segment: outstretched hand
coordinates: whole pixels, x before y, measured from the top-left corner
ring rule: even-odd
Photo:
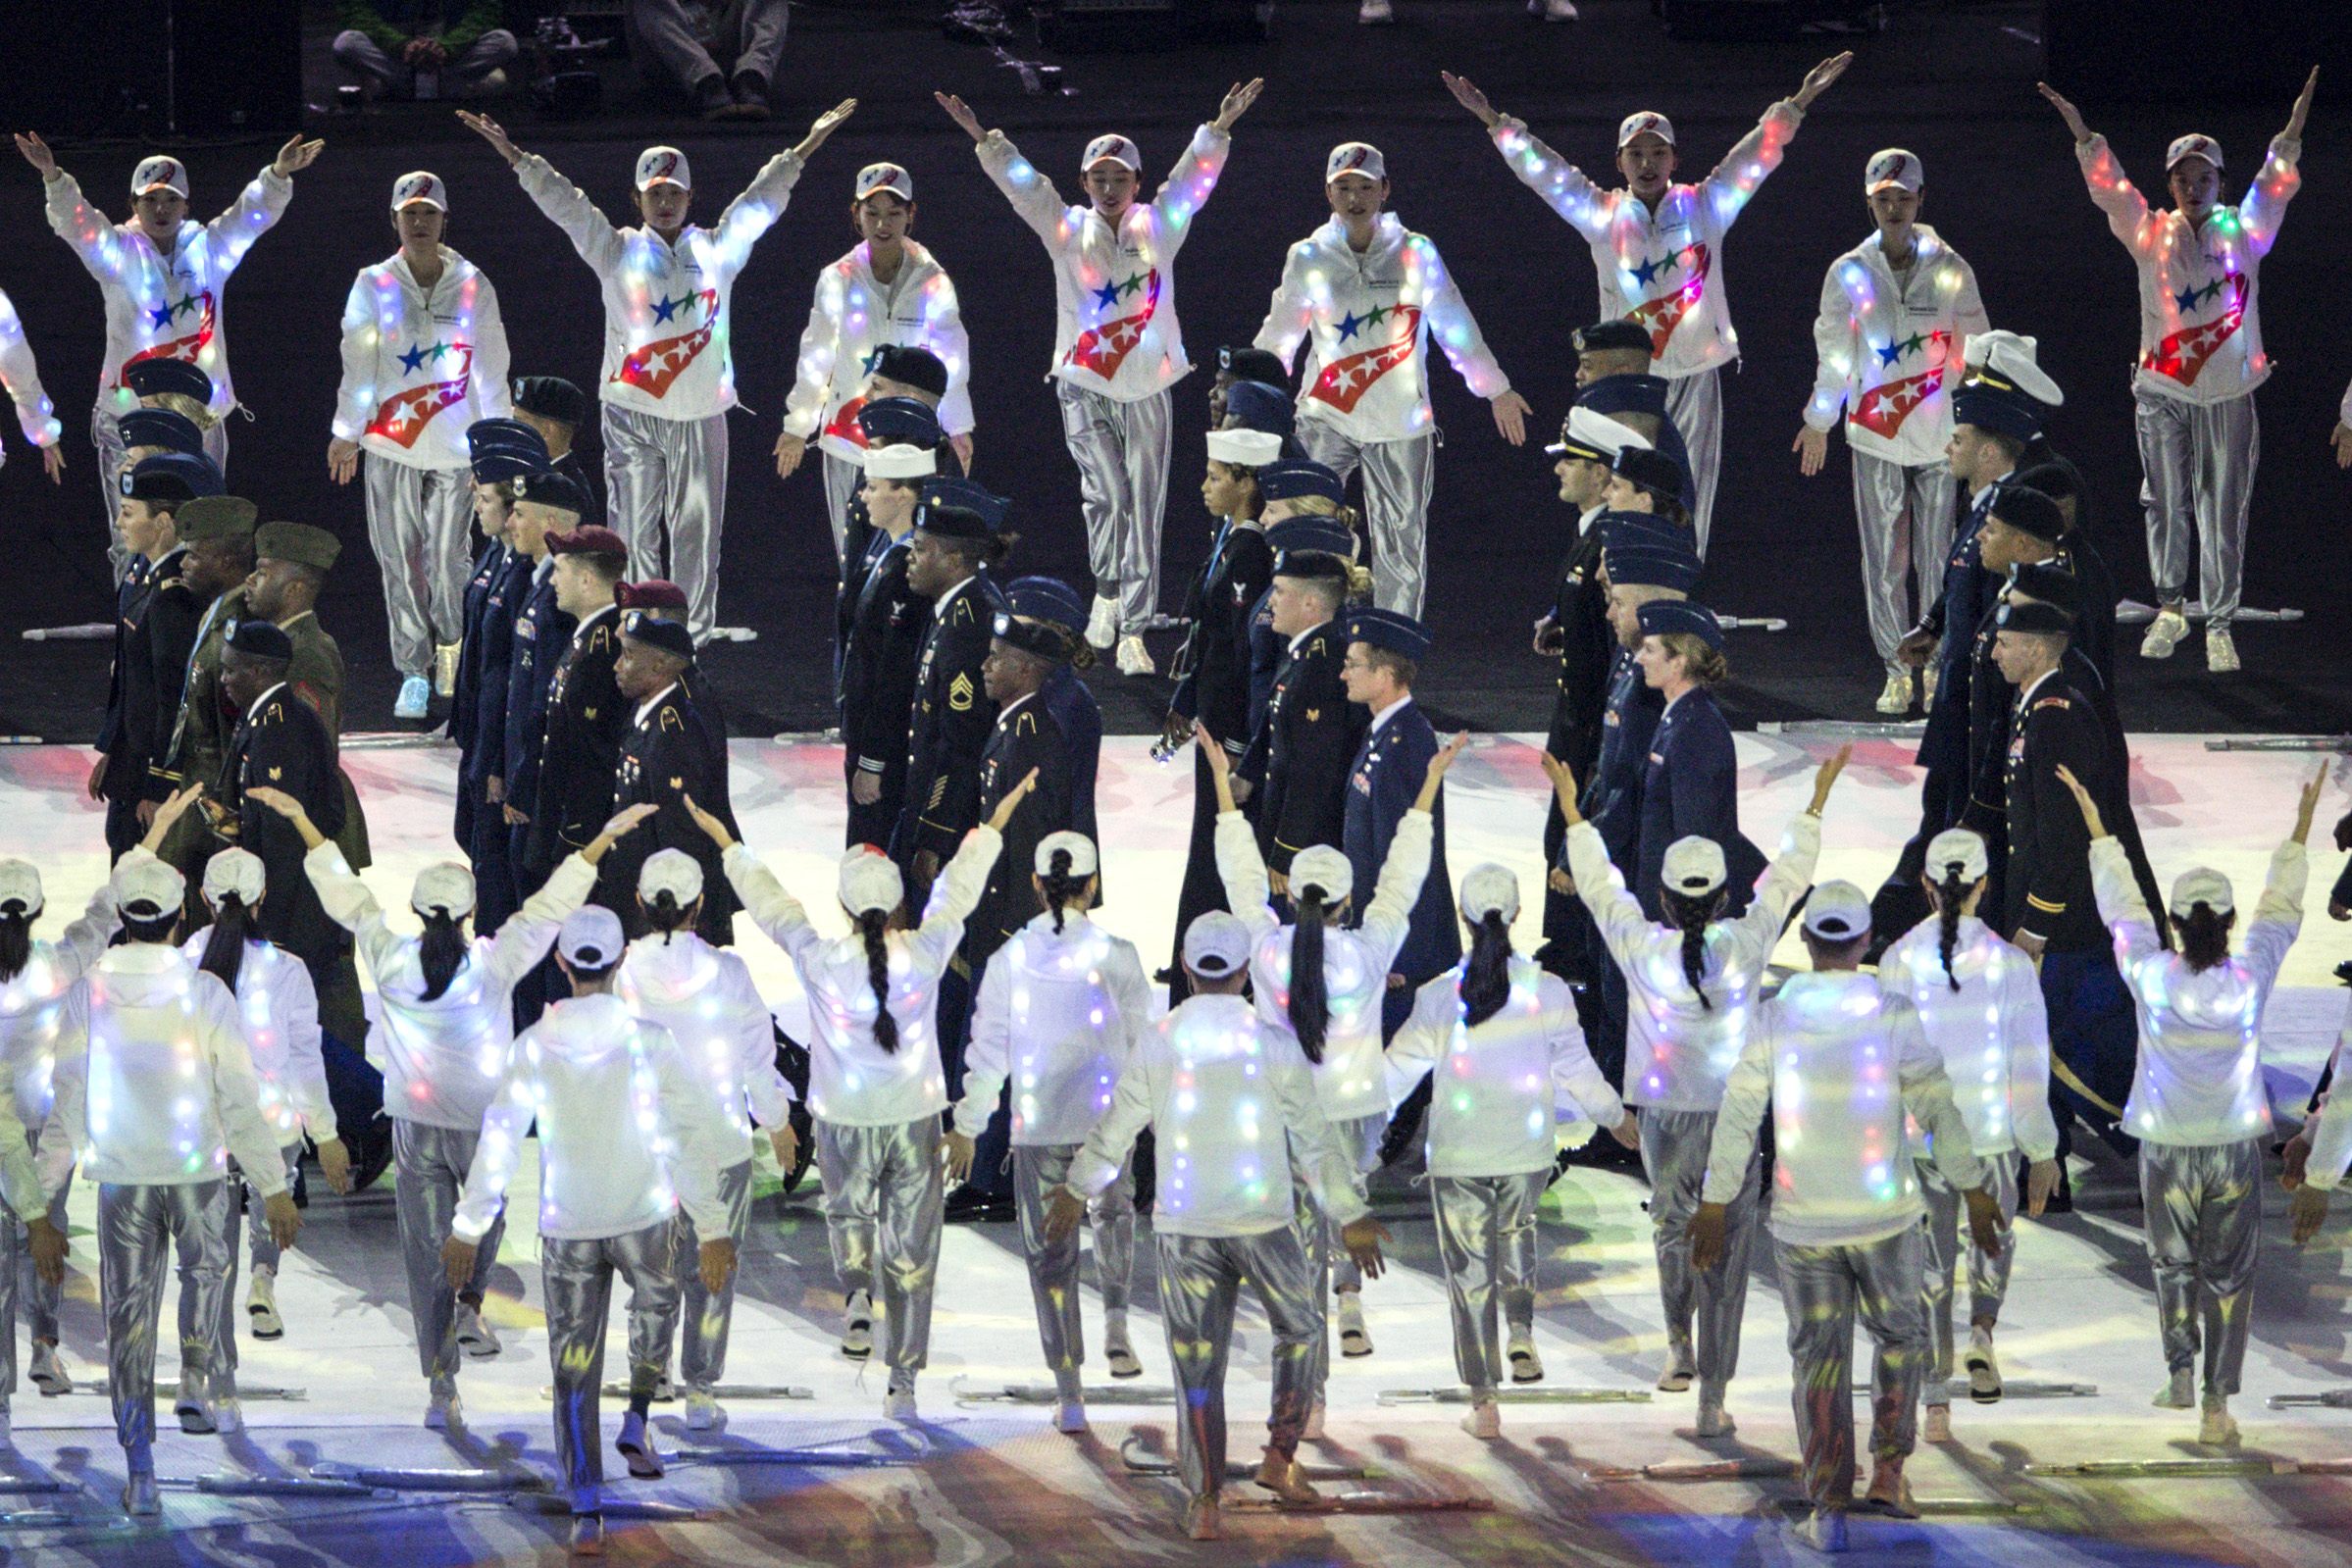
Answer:
[[[200,783],[184,786],[156,808],[141,844],[152,853],[158,852],[174,825],[205,793],[205,786]],[[271,804],[265,797],[274,796],[292,807],[292,815],[300,815],[301,807],[280,791],[263,787],[248,792],[256,798]]]
[[[583,858],[591,865],[597,864],[615,842],[657,814],[659,807],[652,803],[639,803],[625,808],[613,816],[594,838],[581,850]],[[519,815],[509,807],[510,819]]]
[[[486,115],[461,110],[456,113],[461,123],[481,135],[512,166],[519,163],[523,155],[498,124]]]
[[[2059,111],[2074,140],[2079,144],[2088,142],[2092,137],[2092,133],[2084,123],[2078,110],[2073,104],[2046,82],[2037,83],[2041,95]]]
[[[1256,77],[1246,83],[1238,83],[1230,87],[1221,102],[1219,114],[1212,123],[1212,128],[1220,133],[1229,133],[1237,120],[1252,107],[1261,94],[1264,84],[1263,77]]]
[[[955,124],[977,143],[985,140],[987,136],[976,116],[958,95],[935,91],[935,99]]]
[[[1467,78],[1441,70],[1441,80],[1458,103],[1477,118],[1490,130],[1496,129],[1505,118],[1493,108],[1486,94]]]
[[[1853,51],[1847,51],[1819,63],[1808,74],[1793,101],[1801,112],[1809,108],[1816,97],[1843,75],[1855,58]]]
[[[737,841],[721,819],[700,807],[690,794],[681,794],[681,800],[684,808],[694,823],[722,851],[734,847]]]
[[[2288,124],[2281,133],[2283,139],[2299,140],[2302,135],[2320,74],[2320,67],[2314,66],[2293,107]]]
[[[793,151],[804,164],[855,111],[858,106],[858,99],[848,97],[815,120],[804,139]]]
[[[2292,837],[2298,843],[2307,845],[2321,793],[2326,779],[2329,763],[2323,759],[2299,793],[2298,811]]]
[[[1579,784],[1567,762],[1555,756],[1548,750],[1539,750],[1539,760],[1548,779],[1552,784],[1555,795],[1567,825],[1572,827],[1584,821],[1578,809]]]
[[[1468,732],[1464,731],[1457,733],[1432,756],[1428,765],[1422,786],[1414,805],[1415,810],[1427,811],[1433,808],[1436,796],[1446,774],[1466,746],[1469,736]]]
[[[286,177],[310,166],[317,160],[325,145],[323,138],[305,141],[298,132],[280,150],[272,166],[274,172],[281,177]]]
[[[46,179],[57,177],[60,171],[53,154],[43,138],[36,132],[16,133],[15,140],[21,153]]]
[[[2089,792],[2067,765],[2061,764],[2056,769],[2056,775],[2074,796],[2091,838],[2095,839],[2108,836],[2099,808]]]
[[[1842,745],[1837,752],[1821,764],[1815,775],[1813,796],[1807,813],[1816,817],[1821,814],[1832,789],[1853,755],[1853,744],[1849,742]]]

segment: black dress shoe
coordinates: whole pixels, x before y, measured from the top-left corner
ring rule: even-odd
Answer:
[[[945,1220],[948,1223],[972,1223],[988,1221],[1010,1221],[1017,1218],[1016,1204],[1010,1196],[985,1193],[968,1187],[959,1187],[946,1200]]]

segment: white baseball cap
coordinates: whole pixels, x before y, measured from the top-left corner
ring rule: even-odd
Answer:
[[[1237,429],[1206,432],[1207,455],[1209,459],[1241,467],[1255,469],[1276,461],[1281,451],[1281,438],[1272,432]]]
[[[179,910],[185,895],[185,880],[176,868],[150,855],[128,856],[116,866],[110,883],[118,909],[131,919],[152,920]]]
[[[1344,174],[1359,174],[1374,180],[1385,180],[1385,159],[1379,149],[1366,142],[1351,141],[1335,146],[1326,159],[1326,185]]]
[[[936,451],[902,442],[880,446],[870,446],[861,454],[865,475],[878,479],[904,480],[932,477],[938,472]]]
[[[611,909],[590,903],[579,909],[563,920],[556,946],[564,959],[577,968],[595,970],[608,968],[620,961],[626,949],[626,937],[619,918]]]
[[[1112,133],[1096,137],[1087,145],[1082,158],[1081,169],[1082,175],[1105,160],[1116,163],[1140,175],[1140,151],[1132,140],[1123,135]]]
[[[1819,885],[1813,890],[1805,911],[1804,928],[1808,933],[1831,942],[1848,941],[1868,932],[1871,926],[1870,901],[1861,888],[1850,882],[1833,880]]]
[[[1295,899],[1299,889],[1311,885],[1322,889],[1326,906],[1335,905],[1348,898],[1353,890],[1353,868],[1346,855],[1338,849],[1327,845],[1314,845],[1299,852],[1294,858],[1289,880]]]
[[[1666,848],[1662,867],[1662,886],[1666,890],[1688,897],[1705,897],[1723,885],[1727,873],[1722,848],[1713,840],[1696,835],[1688,835],[1674,841]]]
[[[1866,167],[1866,194],[1874,194],[1885,188],[1898,188],[1917,194],[1923,187],[1923,167],[1916,154],[1902,148],[1889,148],[1874,154]]]
[[[1925,867],[1931,880],[1941,883],[1950,867],[1958,865],[1963,883],[1971,884],[1988,876],[1989,859],[1985,840],[1972,830],[1951,829],[1938,834],[1931,841],[1926,852]]]
[[[1462,878],[1458,901],[1462,915],[1473,923],[1481,922],[1490,913],[1500,913],[1507,922],[1515,920],[1519,912],[1519,890],[1516,876],[1503,865],[1489,862],[1472,867]]]
[[[911,204],[914,199],[914,187],[910,173],[900,166],[890,163],[875,163],[861,169],[855,178],[853,200],[860,201],[880,190],[890,190]]]
[[[37,914],[44,906],[43,887],[37,868],[27,861],[12,858],[0,860],[0,911],[12,903],[23,906],[19,912],[26,916]]]
[[[678,848],[664,848],[647,857],[640,869],[638,886],[639,895],[648,903],[656,902],[661,893],[668,891],[681,909],[690,905],[703,894],[704,883],[703,870],[692,857]]]
[[[1675,133],[1670,121],[1664,115],[1645,110],[1626,117],[1620,124],[1617,140],[1619,151],[1638,135],[1651,134],[1658,136],[1669,146],[1675,145]]]
[[[2003,329],[1969,335],[1964,355],[1964,364],[1970,369],[1981,367],[1994,373],[2036,400],[2050,406],[2064,406],[2064,390],[2037,365],[2037,338]]]
[[[425,171],[415,171],[400,177],[393,184],[390,201],[390,210],[397,212],[414,203],[421,203],[446,213],[448,209],[445,185],[437,175]]]
[[[872,911],[888,912],[895,909],[903,898],[903,883],[898,868],[885,853],[871,845],[860,845],[847,850],[840,864],[839,894],[841,903],[853,917]]]
[[[1082,880],[1095,874],[1099,864],[1097,848],[1090,838],[1076,832],[1064,830],[1047,835],[1038,845],[1034,857],[1034,871],[1041,878],[1050,873],[1052,860],[1057,852],[1067,851],[1070,858],[1069,875]]]
[[[686,189],[691,189],[690,169],[686,155],[675,147],[657,145],[642,152],[636,164],[634,181],[636,190],[642,192],[659,183],[670,183]]]
[[[2180,875],[2173,885],[2169,902],[2170,912],[2176,917],[2185,918],[2199,902],[2206,904],[2217,914],[2226,915],[2233,912],[2233,889],[2228,878],[2219,871],[2208,867],[2196,867]]]
[[[189,195],[189,183],[184,166],[176,158],[158,155],[145,158],[136,167],[130,180],[130,193],[136,197],[160,188],[169,188],[184,198]]]
[[[2218,173],[2224,166],[2222,146],[2214,137],[2200,133],[2189,133],[2174,139],[2167,149],[2166,168],[2168,175],[2173,167],[2185,158],[2194,157],[2206,159]]]
[[[231,847],[214,854],[206,864],[201,883],[202,892],[206,899],[215,903],[231,892],[248,908],[262,900],[266,887],[265,868],[259,857],[244,849]]]
[[[463,918],[474,910],[477,895],[475,879],[469,867],[460,862],[446,861],[428,866],[413,882],[410,903],[412,910],[422,915],[438,912],[454,920]]]
[[[1250,930],[1240,918],[1228,912],[1211,910],[1197,917],[1186,931],[1183,945],[1183,959],[1186,969],[1209,979],[1223,979],[1239,972],[1247,965],[1252,945]]]

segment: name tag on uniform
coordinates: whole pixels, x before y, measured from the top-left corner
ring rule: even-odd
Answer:
[[[1368,796],[1371,792],[1371,784],[1368,771],[1357,771],[1352,776],[1351,783],[1353,788],[1358,792]]]
[[[1612,709],[1605,712],[1603,723],[1608,727],[1620,727],[1622,722],[1618,713]]]

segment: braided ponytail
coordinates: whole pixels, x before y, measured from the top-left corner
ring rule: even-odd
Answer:
[[[1508,998],[1510,986],[1508,964],[1512,951],[1508,926],[1500,910],[1489,910],[1476,925],[1459,990],[1466,1026],[1474,1027],[1499,1012]]]
[[[1722,902],[1722,891],[1696,898],[1661,888],[1661,907],[1668,923],[1681,932],[1681,957],[1683,972],[1703,1010],[1713,1011],[1713,1004],[1703,987],[1706,954],[1705,936],[1708,925]]]
[[[1324,967],[1325,894],[1323,887],[1312,885],[1294,890],[1296,915],[1290,953],[1289,992],[1286,1011],[1294,1032],[1309,1063],[1321,1064],[1329,1018]]]
[[[888,929],[889,911],[870,909],[858,914],[856,921],[866,953],[869,977],[877,1008],[873,1029],[876,1041],[886,1053],[895,1053],[899,1043],[898,1026],[890,1009],[889,953],[885,935]]]
[[[1051,855],[1048,871],[1041,877],[1048,909],[1052,915],[1055,935],[1061,935],[1064,929],[1065,905],[1075,901],[1082,894],[1085,880],[1071,876],[1072,856],[1068,849],[1056,849]]]
[[[1951,990],[1958,992],[1962,987],[1953,969],[1963,908],[1967,900],[1969,885],[1963,879],[1963,862],[1953,861],[1947,864],[1944,878],[1934,890],[1940,918],[1939,946],[1941,959]]]

